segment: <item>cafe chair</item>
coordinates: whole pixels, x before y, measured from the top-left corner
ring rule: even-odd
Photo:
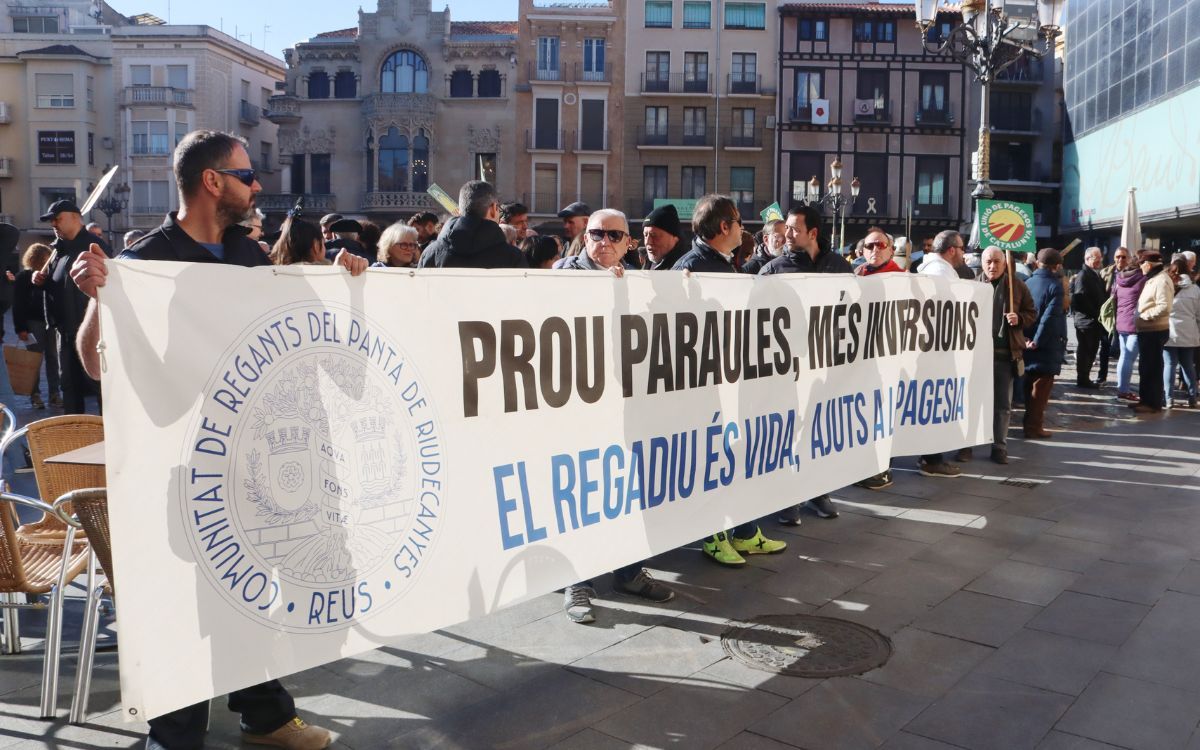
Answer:
[[[107,490],[103,488],[76,489],[59,498],[53,505],[54,513],[70,528],[80,529],[87,534],[92,555],[88,570],[94,571],[98,560],[106,580],[98,586],[89,575],[88,594],[80,640],[76,678],[69,719],[71,724],[83,724],[86,720],[99,623],[99,613],[102,597],[113,595],[113,574],[107,500]],[[69,506],[73,511],[73,515],[66,510]]]

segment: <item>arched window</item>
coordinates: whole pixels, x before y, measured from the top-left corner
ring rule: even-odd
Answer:
[[[378,148],[379,158],[378,172],[379,178],[379,190],[383,192],[408,192],[409,139],[393,127],[389,129],[379,140]]]
[[[426,132],[423,128],[413,140],[412,167],[412,184],[414,192],[423,192],[427,190],[429,185],[429,140]]]
[[[423,58],[411,51],[398,51],[389,56],[382,66],[381,73],[381,92],[386,93],[428,93],[428,67]]]
[[[308,80],[308,99],[320,99],[329,98],[330,90],[330,82],[327,73],[319,71],[310,73]]]
[[[467,70],[456,70],[451,74],[450,83],[450,96],[456,98],[469,98],[473,96],[474,81],[471,73]]]
[[[341,99],[351,99],[357,97],[357,83],[355,75],[352,71],[338,71],[334,81],[334,97]]]

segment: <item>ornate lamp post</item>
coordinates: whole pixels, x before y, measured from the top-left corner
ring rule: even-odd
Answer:
[[[860,192],[861,184],[857,176],[851,180],[849,198],[844,194],[842,176],[843,165],[838,157],[830,165],[831,177],[824,195],[822,195],[822,186],[815,174],[807,184],[804,195],[794,195],[795,200],[814,207],[824,205],[828,207],[833,218],[834,230],[831,234],[831,244],[838,248],[845,245],[845,216],[847,211],[856,201]]]
[[[920,32],[924,49],[934,54],[944,53],[970,68],[982,87],[979,145],[974,166],[976,185],[972,195],[976,199],[993,197],[990,181],[990,87],[996,75],[1025,55],[1039,59],[1054,52],[1055,40],[1060,31],[1060,20],[1065,0],[1036,0],[1036,13],[1029,17],[1020,17],[1009,11],[1032,6],[1030,2],[1018,3],[1008,0],[961,0],[962,23],[932,42],[929,32],[935,23],[939,10],[950,4],[942,0],[915,0],[916,24]],[[1034,45],[1041,40],[1041,48]]]
[[[103,197],[96,202],[93,208],[100,211],[107,217],[108,229],[108,236],[110,247],[119,252],[112,229],[112,217],[124,211],[128,203],[127,197],[131,188],[126,184],[122,184],[110,188]]]

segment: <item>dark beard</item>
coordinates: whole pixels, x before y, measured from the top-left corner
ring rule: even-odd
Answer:
[[[252,201],[250,206],[243,211],[239,206],[229,201],[223,197],[217,205],[216,214],[222,228],[224,229],[254,217],[255,209]]]

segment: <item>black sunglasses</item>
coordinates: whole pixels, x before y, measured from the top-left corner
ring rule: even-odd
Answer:
[[[607,237],[610,242],[614,244],[621,241],[625,237],[629,236],[627,232],[620,230],[588,229],[586,231],[589,238],[595,242],[600,242]]]
[[[233,176],[246,186],[251,187],[256,180],[256,171],[253,169],[217,169],[213,171],[223,174]]]

